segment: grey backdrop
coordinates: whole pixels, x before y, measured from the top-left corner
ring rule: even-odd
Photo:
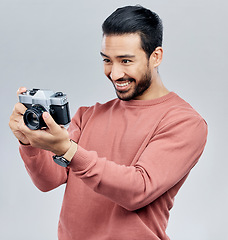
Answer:
[[[18,154],[18,144],[8,126],[9,117],[16,102],[16,90],[21,86],[43,88],[50,88],[56,91],[62,90],[68,94],[72,116],[80,105],[91,105],[97,102],[104,102],[115,97],[114,89],[103,73],[102,59],[99,55],[101,40],[101,25],[104,19],[118,7],[130,4],[134,5],[138,3],[158,13],[163,20],[164,26],[164,59],[160,69],[161,76],[166,86],[191,103],[194,108],[207,120],[209,127],[208,142],[204,153],[176,198],[174,207],[171,212],[170,222],[167,231],[172,240],[223,240],[227,239],[227,202],[228,198],[227,183],[227,136],[228,130],[227,93],[227,61],[228,47],[227,24],[228,20],[227,11],[228,3],[224,0],[209,1],[190,0],[192,1],[172,0],[155,1],[151,0],[128,1],[118,0],[112,1],[90,0],[79,1],[71,0],[0,0],[0,70],[1,132],[0,139],[1,143],[0,192],[0,238],[5,240],[44,239],[57,239],[57,231],[58,219],[64,190],[64,186],[47,193],[43,193],[36,189],[25,171],[23,163]]]

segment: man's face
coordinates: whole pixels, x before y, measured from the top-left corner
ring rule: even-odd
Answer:
[[[103,57],[104,67],[104,72],[107,77],[111,80],[115,88],[117,96],[122,100],[129,100],[133,99],[142,100],[146,98],[144,97],[150,89],[151,85],[151,70],[149,66],[149,61],[145,53],[141,47],[141,40],[139,34],[127,34],[123,35],[114,35],[104,36],[102,43],[101,56]]]

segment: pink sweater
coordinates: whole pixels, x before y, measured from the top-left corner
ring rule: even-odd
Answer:
[[[92,107],[83,107],[79,109],[73,118],[69,129],[70,137],[80,145],[68,169],[61,167],[54,163],[49,152],[27,146],[20,146],[21,155],[25,163],[26,168],[34,183],[42,191],[48,191],[66,183],[66,188],[60,216],[58,234],[60,240],[145,240],[169,239],[165,232],[169,216],[169,211],[173,205],[174,198],[192,168],[197,162],[205,146],[207,134],[207,125],[200,115],[187,103],[172,92],[167,95],[157,99],[145,101],[132,100],[127,102],[116,99],[104,104],[97,104]]]

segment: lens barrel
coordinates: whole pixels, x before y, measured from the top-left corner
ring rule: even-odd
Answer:
[[[44,112],[47,110],[41,105],[38,104],[33,106],[32,107],[27,109],[24,114],[23,119],[24,117],[24,122],[28,128],[32,129],[30,130],[34,130],[41,129],[42,127],[46,127],[46,125],[42,117],[43,112]]]

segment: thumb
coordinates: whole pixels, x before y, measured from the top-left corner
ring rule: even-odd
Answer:
[[[44,121],[46,124],[48,128],[51,132],[54,132],[59,129],[59,125],[55,122],[51,115],[47,112],[43,112],[42,118],[43,116]]]

